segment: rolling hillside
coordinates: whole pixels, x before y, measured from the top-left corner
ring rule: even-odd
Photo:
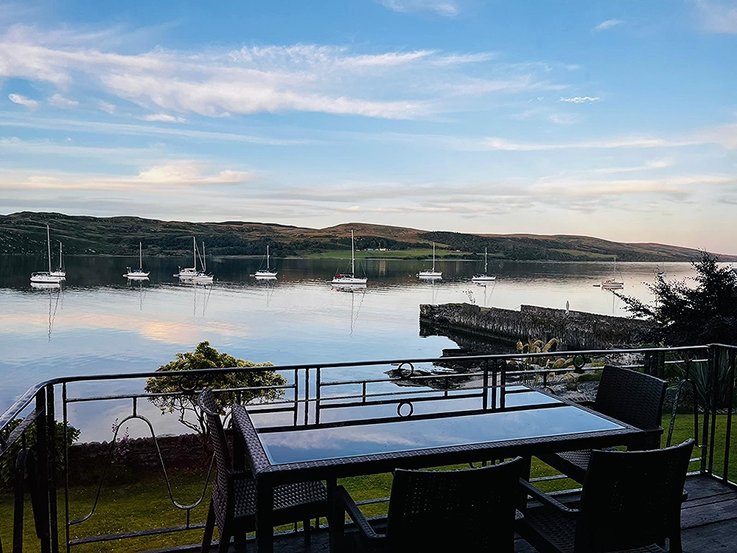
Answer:
[[[699,256],[698,250],[668,245],[647,243],[618,243],[591,237],[562,235],[497,234],[481,235],[441,231],[427,231],[409,228],[355,223],[349,223],[321,229],[304,228],[274,224],[232,221],[217,223],[193,223],[126,217],[101,218],[47,213],[22,212],[0,216],[0,254],[39,254],[45,251],[45,224],[51,225],[53,242],[62,241],[68,255],[132,255],[142,241],[146,256],[163,255],[185,255],[191,252],[191,236],[206,243],[210,255],[263,255],[267,243],[276,257],[325,255],[350,249],[350,229],[355,231],[357,248],[369,256],[426,257],[431,242],[436,242],[439,256],[471,257],[488,248],[490,257],[513,260],[593,261],[611,259],[616,255],[619,261],[691,261]],[[736,255],[718,254],[721,261],[736,261]]]

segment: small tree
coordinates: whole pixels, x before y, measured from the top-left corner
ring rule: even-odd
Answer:
[[[204,436],[206,432],[205,416],[197,404],[196,392],[204,386],[220,389],[229,390],[217,394],[217,402],[220,407],[231,405],[238,400],[244,403],[257,399],[268,400],[275,399],[282,394],[281,390],[272,388],[260,389],[248,389],[283,385],[287,382],[285,378],[272,370],[265,369],[260,371],[224,372],[213,375],[205,375],[186,377],[149,377],[145,388],[146,392],[163,395],[149,398],[163,413],[178,413],[180,422],[189,428]],[[156,372],[167,372],[217,368],[270,367],[271,363],[258,363],[236,358],[228,354],[219,352],[210,345],[208,341],[202,341],[193,352],[177,353],[174,360],[160,367]],[[189,415],[195,419],[190,420]]]
[[[650,338],[654,341],[672,346],[697,345],[712,343],[737,344],[737,276],[730,267],[719,267],[717,258],[707,252],[702,252],[701,259],[692,263],[696,271],[695,286],[690,286],[686,281],[668,282],[659,276],[654,284],[647,285],[655,297],[655,305],[648,305],[636,299],[620,295],[630,313],[654,322],[655,327]],[[714,377],[707,366],[700,364],[693,367],[688,375],[695,385],[700,400],[705,406],[714,403],[715,408],[730,404],[728,380],[729,376],[729,359],[723,352],[718,352],[714,360],[716,370]],[[672,376],[679,378],[686,376],[686,364],[671,365]]]
[[[696,276],[692,278],[696,285],[691,287],[686,281],[667,281],[660,275],[654,284],[646,284],[655,298],[655,303],[650,305],[631,297],[619,295],[625,303],[626,308],[634,317],[640,317],[656,323],[651,339],[671,346],[694,345],[713,343],[737,344],[737,276],[731,267],[719,267],[717,258],[707,252],[702,252],[701,259],[692,263],[696,271]]]

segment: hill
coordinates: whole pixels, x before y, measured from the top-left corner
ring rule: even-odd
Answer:
[[[427,231],[409,228],[358,223],[348,223],[321,229],[316,229],[274,224],[233,221],[214,223],[196,223],[158,220],[133,217],[115,217],[105,218],[67,215],[56,213],[22,212],[0,216],[0,254],[38,254],[46,250],[45,225],[51,225],[53,242],[62,241],[68,255],[130,255],[136,252],[139,240],[144,244],[145,256],[190,254],[192,236],[206,243],[210,255],[262,255],[268,243],[274,255],[279,257],[323,255],[350,249],[350,229],[355,230],[357,250],[389,250],[375,252],[377,257],[426,257],[431,241],[437,244],[439,256],[470,257],[488,248],[489,255],[497,259],[520,260],[591,261],[617,259],[621,261],[691,261],[699,256],[698,250],[669,245],[646,243],[619,243],[591,237],[563,235],[495,234],[481,235],[441,231]],[[736,261],[737,256],[718,254],[721,261]]]

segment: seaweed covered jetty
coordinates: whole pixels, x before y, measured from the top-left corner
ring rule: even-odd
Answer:
[[[599,349],[631,346],[644,343],[652,325],[645,321],[583,312],[524,305],[517,311],[505,309],[484,307],[463,303],[432,305],[424,304],[420,306],[421,333],[426,334],[466,334],[476,338],[515,343],[520,340],[539,339],[546,341],[556,337],[560,343],[558,349]]]

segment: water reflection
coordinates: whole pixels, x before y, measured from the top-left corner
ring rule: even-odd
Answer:
[[[53,326],[62,293],[62,287],[61,283],[31,283],[32,288],[48,295],[48,313],[47,342],[51,341]]]

